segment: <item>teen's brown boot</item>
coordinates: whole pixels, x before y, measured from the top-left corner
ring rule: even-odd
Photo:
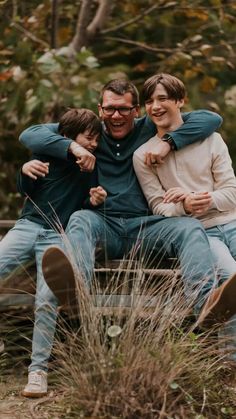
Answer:
[[[236,272],[218,288],[215,289],[211,294],[204,305],[200,313],[199,317],[196,324],[202,328],[208,328],[214,326],[215,324],[224,322],[230,319],[236,312]]]
[[[43,256],[42,263],[42,268],[44,277],[47,284],[58,300],[59,305],[63,306],[63,308],[71,308],[74,313],[75,306],[77,308],[76,282],[74,270],[72,265],[70,261],[62,249],[56,246],[50,246],[45,252]]]

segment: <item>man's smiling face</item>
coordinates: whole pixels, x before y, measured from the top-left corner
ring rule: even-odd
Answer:
[[[99,115],[104,122],[107,131],[109,135],[113,137],[114,139],[119,140],[127,136],[132,130],[134,126],[134,118],[138,117],[138,113],[139,107],[133,105],[132,100],[132,94],[128,92],[123,95],[119,95],[108,90],[104,91],[102,103],[98,107],[99,111]],[[112,107],[115,113],[109,115],[105,112],[108,110],[108,114]]]

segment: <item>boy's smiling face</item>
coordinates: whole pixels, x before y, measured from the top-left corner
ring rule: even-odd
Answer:
[[[183,123],[181,115],[180,110],[184,103],[184,99],[178,100],[172,99],[168,97],[168,94],[164,86],[160,83],[158,83],[151,97],[145,101],[145,108],[147,113],[152,120],[158,128],[158,133],[162,136],[165,132],[174,130],[177,127]]]
[[[100,134],[92,134],[91,131],[87,130],[83,133],[80,133],[76,136],[75,141],[78,144],[86,149],[90,152],[93,153],[97,147],[100,136]]]

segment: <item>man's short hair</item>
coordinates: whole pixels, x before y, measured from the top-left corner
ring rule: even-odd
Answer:
[[[166,73],[162,73],[154,75],[146,80],[143,86],[142,93],[142,98],[145,102],[149,99],[150,99],[153,94],[155,90],[157,85],[160,84],[164,87],[168,95],[168,98],[176,101],[184,99],[186,95],[186,90],[184,85],[182,81],[176,77]]]
[[[128,81],[121,79],[113,79],[104,85],[101,91],[100,97],[100,101],[101,105],[103,101],[103,96],[105,91],[110,91],[118,95],[123,95],[127,93],[131,93],[132,97],[132,105],[134,106],[139,105],[139,94],[137,89],[135,85],[132,83]]]
[[[60,118],[59,123],[58,132],[63,135],[73,140],[77,137],[78,134],[88,131],[90,135],[94,135],[101,134],[102,129],[102,125],[100,120],[98,116],[92,111],[88,109],[82,108],[81,109],[71,108],[64,113]]]

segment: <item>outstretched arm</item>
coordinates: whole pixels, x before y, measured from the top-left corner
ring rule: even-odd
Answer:
[[[177,150],[182,148],[197,141],[206,139],[208,137],[215,131],[219,128],[222,123],[222,117],[219,115],[213,112],[205,110],[198,110],[182,114],[184,122],[185,123],[176,130],[170,133],[169,133],[173,140]]]
[[[86,171],[90,172],[94,169],[95,161],[95,156],[87,150],[82,147],[74,141],[68,138],[63,136],[58,133],[58,124],[43,124],[41,125],[36,125],[28,128],[22,132],[19,138],[20,142],[21,142],[34,153],[38,154],[42,154],[65,160],[69,159],[68,158],[68,153],[72,153],[76,157],[78,165],[79,165],[82,171]]]
[[[215,131],[219,128],[222,123],[222,117],[219,115],[213,112],[205,110],[199,110],[186,113],[182,115],[184,122],[179,128],[174,131],[166,133],[164,140],[158,144],[158,149],[155,150],[155,153],[150,153],[149,160],[146,161],[146,163],[149,167],[154,162],[159,164],[164,163],[164,159],[171,150],[171,146],[176,150],[180,149],[188,145],[200,140],[204,140],[208,137]]]
[[[19,139],[22,144],[36,154],[43,154],[54,157],[64,159],[68,159],[68,151],[72,140],[62,136],[58,132],[58,124],[43,124],[39,125],[32,126],[23,131],[20,136]]]

